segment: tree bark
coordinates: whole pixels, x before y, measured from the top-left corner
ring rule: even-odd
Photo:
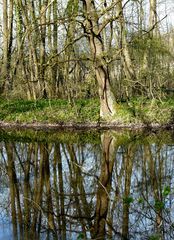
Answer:
[[[12,41],[13,35],[12,37],[13,29],[13,0],[10,0],[10,2],[6,1],[8,0],[3,0],[3,67],[2,72],[3,80],[1,88],[2,93],[3,92],[10,92],[13,88],[12,77],[11,79],[10,73],[11,63],[12,45]],[[9,13],[8,10],[8,3],[9,5]]]
[[[84,8],[86,15],[86,19],[84,25],[85,32],[87,33],[88,38],[92,57],[95,71],[95,73],[99,88],[100,108],[100,117],[105,118],[109,118],[107,117],[112,116],[117,113],[116,112],[115,102],[116,102],[114,94],[111,86],[109,72],[106,59],[104,55],[104,45],[102,37],[100,32],[98,19],[99,20],[94,2],[95,1],[88,0],[84,0],[83,2]]]
[[[132,91],[138,92],[137,89],[139,86],[135,72],[131,57],[129,49],[127,42],[126,35],[126,29],[125,20],[123,12],[123,5],[122,0],[118,1],[118,2],[116,6],[117,8],[117,15],[119,16],[118,21],[119,21],[120,37],[120,48],[122,49],[121,56],[123,63],[124,71],[127,79],[133,81],[133,86]],[[129,97],[128,95],[127,97]]]
[[[157,28],[156,23],[157,25],[157,1],[155,0],[150,0],[150,9],[149,24],[150,32],[152,36],[155,35],[157,35]]]
[[[42,5],[40,11],[40,16],[41,14],[40,21],[41,26],[40,29],[41,40],[40,45],[40,72],[39,77],[41,81],[42,89],[41,97],[46,98],[47,98],[47,93],[45,79],[45,66],[46,48],[46,13],[48,1],[46,0],[45,0]]]

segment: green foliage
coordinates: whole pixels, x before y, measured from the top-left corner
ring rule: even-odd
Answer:
[[[134,202],[134,200],[132,196],[127,196],[129,197],[124,197],[123,199],[123,203],[127,205],[129,205]]]
[[[21,9],[19,5],[15,4],[15,11],[17,22],[16,20],[17,26],[17,35],[18,33],[20,40],[22,37],[22,18]]]
[[[66,100],[40,100],[36,101],[16,100],[11,101],[7,102],[0,100],[0,120],[2,121],[24,123],[31,123],[35,122],[50,123],[73,122],[77,123],[86,122],[93,122],[98,121],[99,117],[99,104],[98,100],[80,100],[76,101],[73,105]]]
[[[154,234],[150,236],[149,236],[148,240],[160,240],[161,238],[158,234]]]
[[[135,56],[141,56],[142,58],[144,57],[144,53],[148,50],[151,56],[153,55],[154,56],[164,55],[171,56],[171,54],[168,48],[168,46],[166,46],[166,43],[162,38],[153,36],[153,38],[152,38],[147,35],[143,37],[138,35],[134,35],[132,36],[131,45],[132,49],[135,54]]]
[[[144,199],[140,197],[138,200],[139,205],[140,204],[144,203]]]
[[[132,57],[134,60],[134,65],[136,70],[137,68],[136,74],[137,78],[141,85],[139,90],[141,95],[147,96],[151,98],[154,97],[161,97],[169,95],[167,92],[161,92],[163,86],[173,89],[173,84],[171,80],[173,74],[173,70],[168,67],[171,64],[168,62],[173,62],[173,53],[167,43],[166,46],[166,39],[164,35],[164,37],[158,36],[150,36],[147,34],[143,36],[140,34],[134,34],[131,40],[130,49]],[[132,84],[130,82],[130,90]],[[167,61],[169,64],[167,67]],[[133,96],[135,96],[134,94],[133,92]]]
[[[10,141],[29,142],[42,142],[53,143],[51,142],[57,143],[61,143],[59,142],[66,143],[81,143],[86,144],[84,143],[100,144],[101,140],[100,139],[100,132],[96,131],[80,131],[66,130],[60,131],[58,128],[57,130],[53,129],[52,130],[46,129],[36,130],[28,129],[26,130],[8,129],[6,130],[0,130],[0,140]]]
[[[170,186],[165,186],[163,192],[163,196],[166,197],[170,194],[171,191]]]
[[[77,240],[85,239],[85,237],[83,233],[80,233],[77,238]]]
[[[115,117],[115,121],[119,123],[126,124],[131,124],[129,123],[138,124],[148,125],[153,124],[170,124],[172,121],[172,114],[174,110],[174,99],[168,99],[161,101],[157,99],[152,100],[141,97],[138,98],[134,98],[127,102],[123,103],[119,103],[117,106],[117,114]]]
[[[164,202],[157,200],[155,200],[154,208],[158,211],[164,209],[165,205]]]
[[[99,101],[96,99],[80,99],[71,104],[66,100],[56,99],[58,100],[40,100],[36,101],[18,100],[12,100],[8,101],[0,100],[0,121],[10,122],[27,123],[36,123],[34,122],[43,123],[95,123],[100,120],[99,111]],[[121,102],[116,104],[117,114],[107,121],[112,121],[116,124],[123,125],[138,125],[165,124],[169,124],[173,123],[174,119],[173,115],[174,109],[174,99],[167,99],[164,101],[157,100],[155,99],[151,100],[143,98],[133,98],[129,102],[121,103]]]
[[[67,4],[67,9],[66,7],[65,13],[69,16],[67,17],[71,17],[74,13],[74,15],[77,15],[78,11],[78,7],[79,1],[77,0],[69,0]]]

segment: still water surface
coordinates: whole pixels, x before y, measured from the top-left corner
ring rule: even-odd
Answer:
[[[139,239],[160,240],[174,239],[174,134],[170,132],[118,132],[114,131],[94,132],[65,132],[9,131],[0,130],[0,239],[8,240],[49,239],[79,239],[125,239]]]

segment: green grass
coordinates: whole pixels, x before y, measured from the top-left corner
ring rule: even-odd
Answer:
[[[10,101],[0,99],[0,121],[8,122],[27,123],[85,123],[98,122],[100,118],[99,117],[99,101],[95,99],[83,100],[78,100],[72,105],[66,100],[40,100],[36,101],[18,100],[10,100]],[[169,124],[174,123],[174,99],[167,99],[162,101],[154,99],[153,100],[149,100],[141,98],[133,99],[129,102],[121,103],[121,102],[116,104],[117,114],[110,119],[110,120],[115,122],[119,124],[147,124]]]
[[[151,100],[142,98],[139,98],[135,99],[131,99],[131,101],[125,103],[121,103],[117,105],[118,113],[117,111],[117,116],[115,116],[115,118],[116,122],[126,124],[131,124],[129,123],[138,124],[143,124],[147,125],[154,124],[158,124],[162,125],[167,124],[173,124],[174,122],[174,99],[169,99],[161,100],[155,99]]]
[[[8,101],[0,100],[0,120],[7,122],[30,123],[36,122],[43,123],[52,123],[69,122],[73,122],[77,123],[82,122],[94,122],[98,121],[99,117],[99,104],[98,100],[80,100],[76,101],[73,105],[69,103],[65,100],[40,100],[36,101],[18,100],[12,100]]]

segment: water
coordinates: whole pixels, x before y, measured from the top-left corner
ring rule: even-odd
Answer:
[[[165,239],[163,240],[174,239],[174,136],[172,132],[144,132],[118,131],[88,132],[54,132],[1,130],[0,135],[0,233],[0,239],[59,239],[63,240],[68,239],[129,239],[133,240],[146,239],[152,240]]]

